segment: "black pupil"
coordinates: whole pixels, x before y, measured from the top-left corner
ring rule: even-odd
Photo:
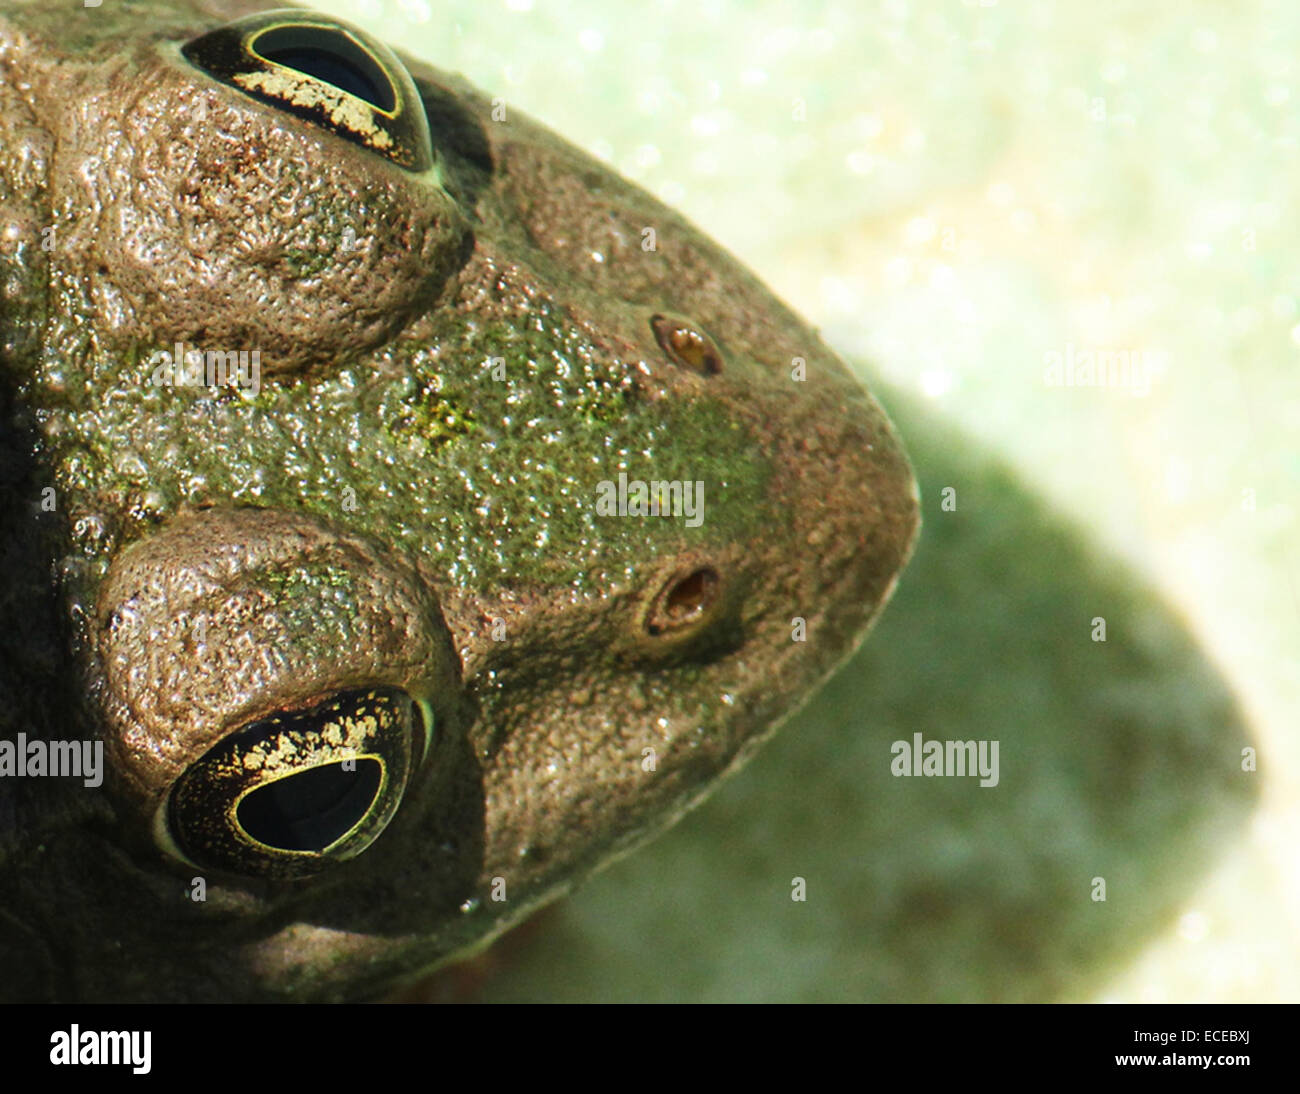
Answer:
[[[382,772],[379,762],[368,757],[355,760],[355,770],[344,770],[343,761],[318,766],[264,785],[252,791],[239,804],[237,814],[239,824],[249,836],[268,846],[289,851],[319,852],[335,842],[355,826],[368,812],[379,789]]]
[[[393,90],[379,65],[347,36],[324,28],[298,27],[279,27],[266,32],[257,39],[255,49],[266,60],[297,70],[364,100],[380,110],[391,113],[395,105]]]

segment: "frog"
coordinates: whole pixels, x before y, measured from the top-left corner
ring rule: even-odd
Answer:
[[[671,826],[753,755],[857,648],[890,598],[918,535],[920,502],[908,454],[882,406],[811,326],[687,219],[515,107],[330,15],[249,0],[134,0],[73,8],[9,0],[0,3],[0,607],[0,995],[17,1001],[332,1002],[378,999],[469,955]]]

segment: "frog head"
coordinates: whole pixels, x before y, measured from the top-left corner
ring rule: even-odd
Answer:
[[[514,109],[340,21],[301,10],[155,0],[67,12],[19,0],[0,13],[0,448],[7,559],[0,736],[23,771],[0,777],[0,951],[16,998],[330,999],[367,997],[481,944],[678,818],[747,757],[853,651],[888,599],[917,533],[918,501],[909,463],[885,414],[809,326],[685,219]],[[29,770],[43,745],[47,775]]]

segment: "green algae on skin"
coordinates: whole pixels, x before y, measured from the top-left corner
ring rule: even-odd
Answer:
[[[199,0],[135,0],[74,21],[100,44],[69,55],[68,16],[37,0],[0,0],[0,275],[11,290],[0,310],[14,483],[3,553],[16,564],[0,662],[0,719],[10,726],[103,739],[110,778],[93,798],[1,786],[0,868],[1,903],[4,998],[356,1000],[493,935],[678,818],[777,726],[856,644],[890,595],[917,532],[917,500],[907,459],[886,417],[812,329],[685,220],[556,135],[443,71],[368,47],[366,33],[323,17],[274,13],[285,35],[391,81],[411,78],[454,193],[335,130],[332,115],[283,109],[320,91],[318,64],[281,66],[289,97],[250,97],[218,77],[233,70],[209,52],[197,66],[186,43],[245,40]],[[207,818],[241,818],[230,783],[203,800],[176,793],[216,750],[248,729],[294,745],[363,690],[407,694],[384,755],[420,755],[421,772],[405,786],[317,779],[328,752],[293,747],[284,790],[305,803],[306,834],[250,813],[253,829],[206,829]],[[607,515],[605,487],[623,478],[703,489],[704,513]],[[204,356],[212,388],[155,371],[177,344]],[[48,224],[58,241],[47,251],[5,249]],[[175,882],[212,869],[206,907]],[[806,620],[811,641],[791,641],[790,619]],[[36,491],[58,502],[26,521]],[[658,245],[644,251],[642,225],[656,225]],[[489,895],[508,876],[509,904]]]
[[[251,400],[152,386],[145,357],[119,364],[115,399],[65,414],[59,486],[73,497],[102,497],[108,492],[150,500],[137,509],[150,525],[185,504],[200,505],[213,496],[268,507],[299,507],[359,531],[381,526],[413,551],[438,562],[450,579],[469,585],[542,580],[593,589],[611,569],[661,552],[666,546],[741,536],[765,518],[765,487],[770,472],[756,443],[720,402],[709,398],[652,402],[635,399],[622,362],[597,361],[570,327],[514,331],[461,329],[455,360],[478,366],[453,375],[431,351],[417,350],[397,361],[382,358],[322,380],[273,382]],[[703,526],[689,529],[679,520],[602,520],[593,514],[599,481],[616,479],[620,470],[632,478],[704,482],[708,505]],[[412,464],[420,465],[419,478],[438,482],[439,497],[411,494]],[[139,520],[120,529],[128,543],[145,530]],[[503,360],[502,380],[480,362]],[[598,548],[606,568],[598,573],[589,565]]]

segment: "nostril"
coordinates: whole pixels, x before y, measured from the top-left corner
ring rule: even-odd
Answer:
[[[673,586],[666,599],[666,605],[670,617],[682,619],[695,615],[705,610],[712,601],[716,591],[718,580],[716,573],[709,569],[701,569],[694,572]]]
[[[647,633],[655,636],[687,626],[708,613],[718,599],[721,581],[716,571],[709,567],[700,567],[683,576],[670,581],[652,607],[646,622]]]
[[[723,371],[723,355],[711,338],[697,327],[680,317],[656,313],[650,320],[651,328],[660,347],[675,365],[705,376],[717,375]]]
[[[366,817],[379,791],[383,772],[382,764],[374,758],[366,757],[353,762],[341,761],[321,765],[256,788],[244,797],[236,809],[239,826],[254,840],[276,850],[321,852],[344,837]]]

